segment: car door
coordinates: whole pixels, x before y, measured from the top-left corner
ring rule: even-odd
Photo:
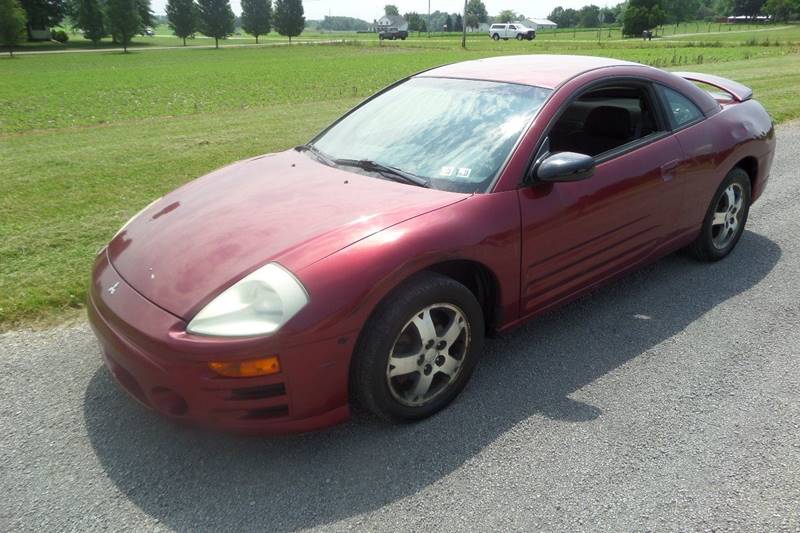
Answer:
[[[597,86],[578,95],[563,106],[557,119],[546,132],[537,159],[558,151],[592,151],[582,147],[594,145],[595,170],[592,176],[581,181],[550,183],[539,182],[520,189],[522,257],[521,272],[521,316],[527,316],[562,302],[627,269],[645,262],[671,238],[681,193],[674,185],[674,170],[682,155],[678,142],[669,132],[669,128],[652,86],[643,80]],[[613,96],[639,93],[639,120],[630,124],[634,131],[630,139],[623,138],[621,111],[596,111],[608,107],[628,108],[628,115],[636,111],[632,100]],[[584,136],[595,121],[599,125],[589,133],[620,134],[618,145],[610,147],[607,138]],[[645,118],[653,123],[641,130]]]
[[[514,25],[508,25],[505,33],[505,37],[508,38],[514,38],[516,35],[516,26]]]

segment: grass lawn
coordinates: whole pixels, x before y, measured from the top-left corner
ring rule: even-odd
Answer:
[[[325,124],[379,88],[407,74],[442,63],[506,53],[580,53],[611,56],[685,69],[710,71],[748,83],[778,121],[800,117],[796,88],[800,83],[800,53],[785,41],[800,40],[800,29],[794,28],[781,46],[747,45],[748,33],[737,34],[740,39],[700,47],[692,43],[630,41],[595,43],[569,40],[566,36],[531,42],[492,42],[488,38],[471,41],[468,51],[459,49],[457,37],[412,40],[383,44],[364,40],[359,44],[201,50],[157,50],[127,54],[48,54],[0,60],[0,330],[62,317],[66,310],[83,306],[92,257],[125,220],[150,201],[186,181],[235,160],[296,145],[307,140]]]

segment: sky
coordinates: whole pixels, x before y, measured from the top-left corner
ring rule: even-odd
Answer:
[[[326,15],[357,17],[367,21],[379,18],[383,13],[383,6],[388,3],[396,4],[401,14],[414,11],[421,13],[428,13],[428,0],[396,0],[392,1],[382,0],[303,0],[306,19],[322,19]],[[612,5],[621,1],[588,0],[484,0],[488,13],[493,16],[505,9],[510,9],[529,18],[545,17],[557,6],[578,8],[591,3],[601,6]],[[463,0],[430,0],[430,11],[462,12],[463,8]],[[157,14],[164,14],[167,0],[151,0],[152,9]],[[240,0],[230,0],[234,13],[240,14]]]

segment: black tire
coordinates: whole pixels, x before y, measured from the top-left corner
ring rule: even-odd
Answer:
[[[450,278],[431,272],[424,272],[414,276],[393,290],[376,309],[365,325],[356,347],[351,368],[350,384],[351,398],[356,404],[385,419],[392,421],[410,421],[429,417],[451,403],[466,384],[481,355],[484,338],[484,320],[481,307],[472,292],[463,285]],[[414,382],[422,378],[422,372],[389,378],[389,360],[396,345],[407,332],[412,318],[419,317],[425,308],[442,303],[462,311],[468,325],[452,346],[462,343],[459,347],[463,352],[453,379],[434,371],[430,380],[444,382],[428,401],[421,398],[422,405],[408,405],[397,397],[396,380],[405,379],[410,381],[409,388],[413,388]],[[425,367],[444,364],[437,358]],[[416,354],[408,360],[418,361]],[[427,356],[419,355],[420,362]],[[430,374],[430,368],[424,368]]]
[[[492,35],[492,39],[496,41],[498,41],[500,39],[499,34],[496,33]]]
[[[522,41],[521,40],[523,39],[523,35],[521,34],[517,34],[516,36],[516,40]]]
[[[720,260],[729,254],[735,247],[744,231],[749,213],[751,198],[751,185],[749,175],[739,166],[730,171],[715,193],[706,213],[700,233],[697,238],[688,248],[689,253],[698,260],[711,262]],[[741,207],[732,213],[723,210],[729,201],[722,196],[727,196],[727,192],[731,187],[735,195],[738,190],[741,195]],[[735,229],[728,230],[728,224],[715,224],[715,216],[726,212],[729,221],[731,216],[735,217],[737,221]],[[730,231],[725,239],[720,238],[720,231]]]

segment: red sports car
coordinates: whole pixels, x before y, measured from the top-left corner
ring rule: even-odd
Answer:
[[[281,153],[257,156],[213,172],[153,202],[125,225],[95,259],[88,312],[112,374],[133,397],[166,416],[213,427],[248,432],[295,432],[319,429],[348,419],[352,401],[390,420],[420,419],[443,409],[461,391],[480,358],[485,334],[503,330],[573,299],[622,274],[684,247],[703,261],[719,260],[731,252],[742,234],[750,206],[766,187],[775,145],[773,122],[748,88],[730,80],[702,74],[670,73],[638,64],[602,58],[536,55],[483,59],[434,68],[398,82],[363,102],[304,145]]]

